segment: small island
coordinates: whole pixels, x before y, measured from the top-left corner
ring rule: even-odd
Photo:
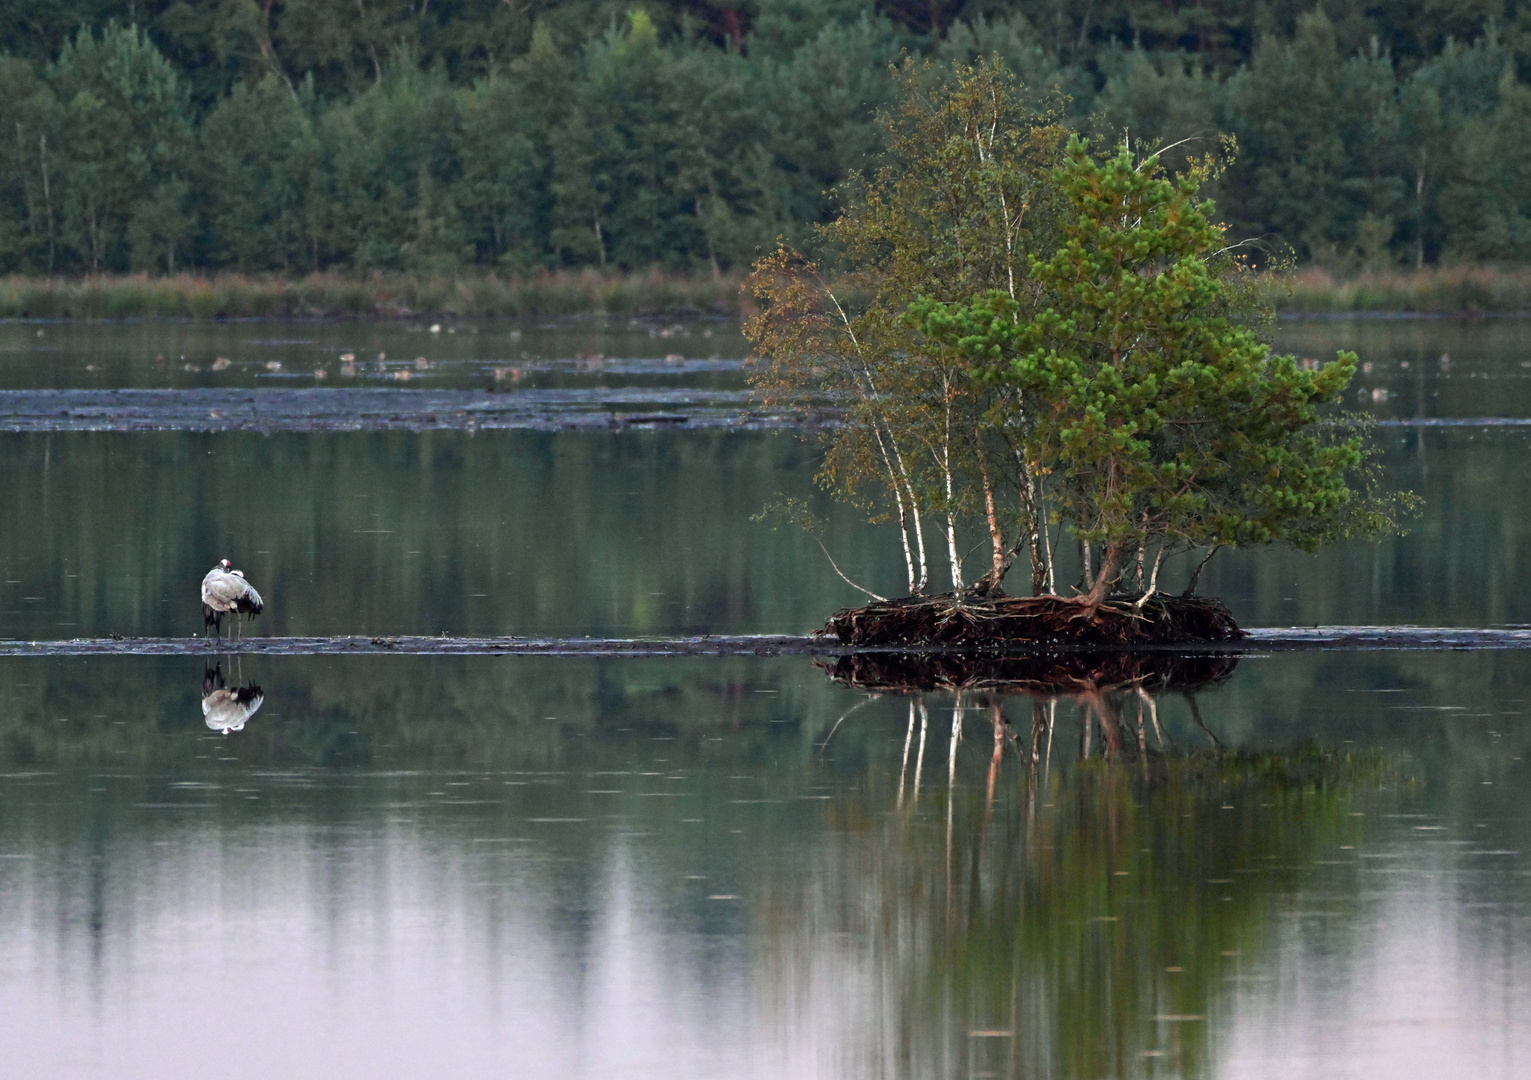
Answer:
[[[819,635],[860,647],[1007,649],[1226,641],[1242,635],[1226,605],[1195,593],[1202,569],[1221,548],[1284,544],[1311,551],[1327,543],[1394,532],[1415,503],[1412,494],[1381,494],[1364,416],[1337,411],[1358,359],[1345,351],[1326,361],[1275,354],[1271,346],[1270,253],[1230,236],[1203,190],[1225,170],[1235,147],[1220,143],[1172,175],[1154,150],[1125,138],[1103,155],[1061,125],[1057,106],[1037,105],[996,60],[957,70],[949,81],[912,62],[901,71],[901,107],[886,120],[886,162],[874,175],[852,178],[839,217],[819,231],[820,262],[784,245],[757,262],[745,288],[760,307],[745,328],[754,345],[752,382],[768,404],[825,420],[820,485],[894,527],[907,572],[907,597],[887,598],[835,570],[871,602],[835,613]],[[823,525],[802,500],[783,500],[770,512],[819,536]],[[1015,563],[1027,563],[1030,595],[1006,594]],[[989,555],[977,575],[967,565],[975,540]],[[1059,545],[1066,543],[1075,581],[1061,581]],[[1185,567],[1175,593],[1166,584],[1176,562]]]

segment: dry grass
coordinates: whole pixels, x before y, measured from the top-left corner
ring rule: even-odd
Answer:
[[[1311,267],[1272,285],[1272,298],[1281,312],[1295,314],[1350,313],[1409,313],[1464,316],[1531,311],[1531,269],[1508,269],[1458,266],[1428,268],[1422,271],[1371,273],[1339,278],[1327,271]]]
[[[733,314],[739,310],[739,277],[681,276],[658,271],[629,274],[601,274],[594,271],[567,271],[525,275],[377,275],[362,277],[326,273],[297,278],[230,274],[151,277],[143,274],[40,278],[17,276],[0,278],[0,317],[58,319],[314,317],[402,318],[441,315],[531,317],[582,314],[642,315]]]
[[[490,273],[443,275],[379,274],[361,277],[327,272],[294,279],[272,275],[109,275],[45,278],[17,276],[0,278],[0,318],[84,319],[309,317],[314,318],[402,318],[437,316],[538,317],[572,315],[744,315],[747,309],[738,274],[687,276],[657,271],[611,275],[587,270],[503,276]],[[1365,273],[1344,278],[1314,267],[1271,282],[1271,296],[1280,311],[1287,314],[1402,313],[1467,316],[1531,311],[1531,269],[1444,267],[1415,272]]]

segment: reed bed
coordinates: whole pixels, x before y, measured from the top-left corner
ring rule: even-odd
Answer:
[[[218,318],[404,318],[438,316],[535,317],[573,315],[640,315],[738,314],[740,276],[683,276],[657,271],[628,274],[603,274],[588,270],[505,276],[495,274],[350,276],[323,272],[298,278],[231,274],[162,276],[114,275],[45,278],[17,276],[0,278],[0,318],[47,319]]]
[[[76,277],[0,276],[0,318],[28,319],[239,318],[418,318],[448,316],[501,317],[693,315],[743,316],[747,310],[739,273],[688,276],[656,270],[623,274],[574,270],[518,275],[479,273],[428,275],[319,273],[293,278],[271,275],[96,275]],[[1531,268],[1443,267],[1414,272],[1366,273],[1344,278],[1314,267],[1269,282],[1270,294],[1280,313],[1296,315],[1361,313],[1466,316],[1531,312]]]
[[[1340,278],[1323,269],[1309,268],[1271,283],[1272,297],[1279,311],[1285,314],[1391,313],[1470,317],[1480,315],[1531,312],[1531,268],[1447,266],[1407,272],[1366,273]]]

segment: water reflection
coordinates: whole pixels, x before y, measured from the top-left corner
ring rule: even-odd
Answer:
[[[836,683],[872,692],[911,692],[936,690],[989,691],[1000,694],[1098,694],[1129,689],[1135,692],[1194,691],[1222,684],[1231,677],[1239,662],[1238,654],[1214,652],[1199,654],[1152,651],[1110,650],[1000,656],[957,653],[853,653],[816,661]]]
[[[1531,838],[1522,794],[1531,783],[1531,653],[1245,657],[1224,683],[1161,688],[1153,680],[1014,693],[974,685],[872,695],[831,681],[799,658],[247,657],[267,699],[253,734],[230,740],[189,721],[204,665],[186,657],[0,659],[0,1000],[12,1073],[31,1076],[289,1076],[322,1059],[336,1078],[417,1076],[423,1046],[435,1072],[459,1076],[874,1079],[925,1076],[1440,1076],[1519,1077],[1531,1048],[1531,909],[1525,886]],[[200,1025],[184,1007],[239,987],[243,1007]],[[246,680],[225,656],[224,689]]]
[[[0,534],[0,637],[180,636],[200,628],[197,608],[184,603],[187,578],[223,552],[236,550],[270,606],[258,632],[291,635],[480,634],[630,636],[650,634],[811,632],[836,608],[861,601],[834,573],[811,537],[750,519],[779,496],[814,499],[815,449],[789,432],[504,432],[225,435],[88,433],[0,436],[0,504],[11,509]],[[1390,432],[1382,436],[1390,481],[1421,493],[1431,510],[1407,535],[1378,544],[1348,544],[1314,555],[1271,548],[1219,554],[1204,576],[1204,591],[1223,597],[1244,626],[1379,625],[1475,626],[1531,623],[1531,560],[1524,559],[1523,523],[1531,519],[1531,486],[1523,483],[1531,429]],[[816,503],[830,524],[824,540],[848,576],[892,596],[904,574],[893,535],[852,508]],[[239,491],[238,503],[206,503],[206,491]],[[1072,580],[1072,552],[1060,552],[1059,580]],[[1183,587],[1187,566],[1164,570],[1173,589]]]
[[[1280,894],[1290,895],[1313,868],[1358,845],[1364,800],[1408,780],[1405,759],[1380,752],[1333,753],[1310,743],[1276,750],[1227,750],[1204,716],[1197,696],[1233,675],[1233,658],[1118,654],[974,661],[955,658],[846,657],[830,668],[837,681],[907,696],[896,792],[872,793],[841,810],[841,823],[862,825],[855,840],[833,846],[777,900],[782,918],[797,909],[801,931],[777,937],[771,969],[784,980],[783,1001],[828,975],[822,956],[889,1009],[865,1021],[844,1053],[878,1076],[1194,1076],[1215,1073],[1218,1035],[1230,1025],[1232,996],[1249,982],[1275,982],[1265,963],[1278,948]],[[1171,702],[1180,721],[1178,741],[1161,713]],[[975,755],[985,763],[981,783],[971,770]]]
[[[68,322],[47,324],[0,321],[0,389],[45,388],[139,388],[344,386],[371,385],[404,388],[528,389],[578,385],[743,385],[741,362],[748,346],[734,324],[706,319],[667,323],[646,320],[570,319],[538,323],[480,320],[451,323],[436,335],[417,322],[336,320]]]
[[[260,686],[252,682],[231,688],[227,684],[221,669],[221,660],[203,672],[201,707],[207,728],[226,735],[234,731],[241,731],[250,718],[263,706],[265,695]]]
[[[866,691],[910,695],[908,724],[900,769],[899,804],[903,801],[918,718],[919,741],[914,760],[913,800],[918,798],[931,719],[926,694],[939,690],[952,694],[952,729],[948,751],[948,784],[955,786],[957,745],[963,734],[963,712],[973,710],[986,714],[994,735],[986,782],[987,802],[992,805],[999,771],[1007,747],[1012,748],[1033,775],[1044,760],[1050,765],[1059,704],[1073,704],[1080,720],[1079,758],[1086,761],[1098,755],[1110,762],[1127,757],[1146,762],[1151,752],[1162,756],[1175,751],[1159,719],[1158,697],[1173,692],[1183,696],[1193,722],[1216,748],[1222,744],[1203,721],[1195,693],[1224,684],[1235,672],[1240,657],[1227,653],[1183,654],[1161,651],[1083,651],[1058,654],[995,656],[954,653],[857,653],[814,661],[836,683]],[[1029,704],[1029,731],[1007,721],[1004,709],[1009,698]]]

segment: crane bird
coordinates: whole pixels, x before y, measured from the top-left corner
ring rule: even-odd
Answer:
[[[237,614],[258,615],[263,609],[263,602],[257,590],[247,582],[242,571],[233,569],[229,560],[223,559],[209,571],[202,581],[201,594],[205,628],[215,628],[220,637],[223,615],[233,613],[236,617],[237,628]]]
[[[203,694],[201,705],[206,725],[209,729],[224,734],[242,730],[246,723],[262,706],[264,697],[261,687],[253,683],[232,689],[228,688],[219,665],[205,670],[202,688]]]

